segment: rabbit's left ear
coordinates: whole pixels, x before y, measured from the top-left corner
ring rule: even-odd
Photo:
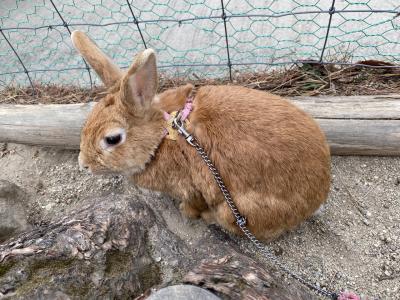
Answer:
[[[155,52],[151,49],[147,49],[137,55],[127,73],[122,80],[120,89],[121,93],[121,98],[123,103],[137,111],[145,110],[149,108],[157,91],[158,85],[158,78]]]
[[[84,33],[80,31],[73,31],[71,35],[71,39],[74,46],[92,67],[96,72],[104,83],[106,87],[110,87],[114,85],[117,81],[121,79],[123,74],[119,67],[115,64],[112,61],[105,53],[101,51],[95,43]]]

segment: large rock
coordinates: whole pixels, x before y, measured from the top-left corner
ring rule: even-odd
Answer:
[[[27,221],[26,202],[26,196],[24,192],[16,185],[10,182],[4,180],[0,180],[0,242],[2,242],[17,234],[22,232],[26,230],[30,227]]]

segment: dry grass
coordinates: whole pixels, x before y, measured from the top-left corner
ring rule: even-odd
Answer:
[[[11,86],[0,91],[0,103],[3,104],[48,104],[52,103],[63,104],[78,103],[85,102],[96,101],[102,98],[105,92],[104,88],[100,87],[96,87],[92,89],[82,88],[71,86],[49,85],[34,84],[35,91],[34,95],[31,87],[21,88]]]
[[[284,96],[293,96],[306,95],[310,96],[325,95],[367,95],[400,93],[400,68],[389,68],[390,64],[378,61],[366,61],[361,63],[373,66],[377,66],[381,68],[371,68],[355,66],[340,67],[332,65],[308,64],[296,65],[289,68],[277,70],[266,73],[243,73],[236,77],[233,83],[226,79],[209,79],[190,81],[183,78],[161,78],[160,91],[190,82],[197,86],[221,84],[234,84],[267,91]],[[0,103],[7,104],[17,104],[57,103],[62,104],[95,101],[103,97],[105,90],[101,87],[96,87],[92,90],[70,86],[48,85],[35,85],[35,96],[30,87],[26,88],[8,87],[0,91]]]

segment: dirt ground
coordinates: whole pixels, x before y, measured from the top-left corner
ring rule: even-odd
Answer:
[[[399,299],[400,289],[400,158],[380,157],[334,157],[332,167],[333,175],[331,193],[325,209],[317,216],[306,222],[296,230],[283,236],[269,245],[280,259],[294,270],[300,272],[323,287],[354,290],[360,293],[382,299]],[[77,159],[77,151],[71,151],[11,144],[0,144],[0,179],[11,181],[21,187],[28,197],[29,220],[32,225],[47,222],[63,213],[69,207],[84,198],[113,193],[149,193],[133,186],[122,177],[102,176],[95,177],[78,170]],[[207,226],[200,221],[187,222],[187,227],[180,228],[181,236],[189,236],[207,230]],[[235,238],[244,252],[254,250],[247,240]],[[154,197],[159,197],[161,201],[173,201],[158,195],[154,192]]]

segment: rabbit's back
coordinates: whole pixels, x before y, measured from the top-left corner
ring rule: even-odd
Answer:
[[[236,86],[207,86],[199,89],[196,94],[194,111],[191,116],[191,128],[199,141],[207,151],[215,163],[237,203],[240,210],[261,227],[273,227],[286,229],[294,226],[309,216],[326,200],[330,183],[330,153],[325,137],[316,122],[307,114],[282,98],[264,92]],[[194,182],[198,182],[198,188],[203,191],[206,201],[223,201],[216,186],[211,188],[199,178],[194,178]],[[212,180],[206,166],[198,165],[193,176],[207,177]],[[260,222],[260,218],[267,218],[271,221]]]

